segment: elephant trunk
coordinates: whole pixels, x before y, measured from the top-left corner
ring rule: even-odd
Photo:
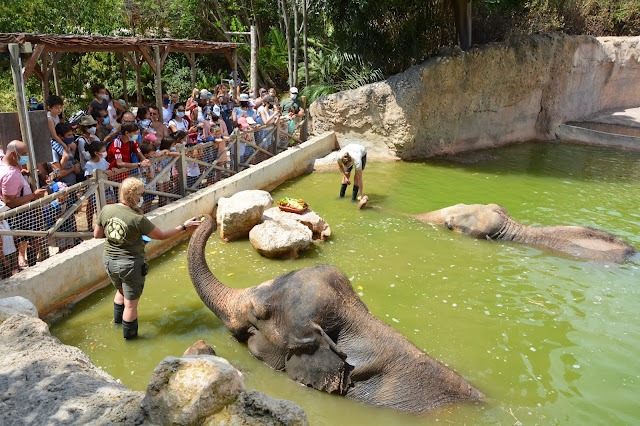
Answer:
[[[189,243],[188,250],[188,267],[191,280],[197,293],[206,306],[218,316],[228,328],[232,328],[232,323],[234,323],[233,305],[238,296],[243,291],[228,287],[219,281],[213,274],[208,267],[206,260],[204,251],[206,243],[211,233],[215,230],[216,224],[209,215],[205,215],[202,223],[193,234]]]

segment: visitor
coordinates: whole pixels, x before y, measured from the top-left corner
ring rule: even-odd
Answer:
[[[196,132],[197,130],[196,126],[191,127],[189,122],[186,118],[186,112],[185,105],[181,103],[177,103],[174,108],[172,117],[168,125],[170,133],[174,133],[181,130],[190,133]]]
[[[262,103],[258,108],[255,121],[259,124],[269,125],[277,122],[278,120],[279,114],[274,104],[275,100],[272,96],[268,95],[263,98]],[[258,131],[258,141],[262,146],[266,147],[270,146],[272,137],[270,135],[265,142],[264,140],[269,132],[273,131],[273,128]]]
[[[116,123],[119,117],[126,111],[123,105],[118,101],[114,100],[109,90],[105,89],[108,96],[108,104],[107,111],[110,119],[110,123]]]
[[[96,176],[96,170],[100,170],[104,171],[107,177],[113,175],[113,171],[109,169],[109,164],[106,160],[107,153],[106,148],[104,143],[97,141],[88,144],[87,151],[91,158],[85,163],[84,172],[85,177],[90,178]],[[93,229],[93,217],[96,204],[95,201],[95,193],[90,198],[86,210],[88,229]],[[105,185],[105,196],[106,202],[110,204],[115,202],[113,187]]]
[[[163,91],[162,96],[162,121],[165,126],[168,125],[169,120],[171,119],[172,111],[171,101],[168,93]]]
[[[135,169],[141,167],[149,167],[149,162],[141,152],[137,141],[140,134],[139,128],[137,124],[127,122],[121,126],[120,132],[120,136],[116,137],[110,145],[107,151],[107,160],[109,163],[109,169],[119,168]]]
[[[109,95],[104,85],[99,83],[97,83],[91,86],[91,90],[95,98],[91,102],[87,110],[87,114],[91,115],[93,111],[98,110],[102,110],[106,111],[108,116],[109,99]]]
[[[289,108],[294,104],[298,106],[298,111],[295,117],[304,117],[305,111],[302,102],[298,97],[298,89],[295,87],[291,87],[289,93],[289,98],[285,99],[281,105],[283,114],[286,115],[289,113]]]
[[[163,138],[169,135],[169,131],[166,125],[164,124],[160,115],[160,111],[156,105],[151,105],[148,107],[149,111],[149,117],[151,121],[151,125],[150,130],[153,129],[150,133],[155,133],[158,143]]]
[[[357,144],[348,144],[340,150],[338,157],[338,166],[343,177],[340,192],[340,198],[344,197],[347,186],[351,184],[350,179],[351,170],[355,167],[354,182],[354,186],[352,192],[352,201],[357,201],[358,193],[363,197],[363,186],[362,173],[366,164],[366,150],[364,146]]]
[[[5,153],[0,162],[0,196],[7,207],[15,208],[47,195],[46,187],[32,191],[26,178],[26,170],[22,167],[28,164],[29,159],[27,145],[20,141],[14,140],[7,145]],[[40,222],[32,210],[27,210],[8,219],[8,223],[11,229],[42,230],[43,226],[39,226]],[[27,246],[35,244],[34,237],[20,236],[15,238],[15,242],[18,246],[18,268],[24,268],[35,263],[35,256],[27,256]]]
[[[61,145],[64,150],[74,155],[76,147],[75,143],[67,144],[57,135],[55,128],[60,122],[60,118],[63,108],[63,102],[60,97],[53,95],[47,99],[47,107],[48,111],[47,115],[48,125],[51,137],[51,143],[56,142]]]
[[[196,140],[199,142],[204,142],[209,136],[209,123],[205,116],[205,109],[207,102],[207,91],[201,91],[199,96],[197,105],[192,109],[191,114],[191,121],[192,125],[196,127],[198,135]]]
[[[256,113],[254,109],[249,105],[249,96],[243,93],[239,95],[240,106],[234,108],[232,115],[232,121],[237,128],[238,126],[238,120],[241,116],[246,118],[250,117],[255,120]]]
[[[158,191],[167,193],[171,193],[171,184],[172,170],[162,171],[171,161],[171,157],[180,156],[180,154],[177,150],[176,146],[177,142],[175,138],[171,136],[169,136],[162,139],[159,147],[156,152],[156,157],[167,156],[167,158],[156,163],[156,175],[159,175],[157,182]],[[158,196],[158,206],[161,207],[167,204],[168,200],[166,196]]]
[[[122,125],[127,123],[134,124],[136,123],[136,118],[134,114],[129,111],[124,112],[120,118],[120,122],[116,122],[109,134],[102,139],[102,143],[103,141],[107,147],[108,147],[113,140],[117,137],[121,135],[120,129]]]
[[[114,299],[114,323],[123,323],[123,338],[128,339],[135,338],[138,334],[138,303],[143,290],[148,269],[145,258],[143,235],[153,239],[164,240],[175,236],[188,228],[195,228],[200,224],[200,220],[191,219],[179,226],[166,231],[162,231],[146,218],[138,205],[144,193],[144,186],[141,180],[134,178],[127,178],[122,183],[119,193],[119,203],[105,206],[99,214],[94,232],[94,238],[105,238],[103,261],[109,278],[117,290]]]
[[[1,269],[1,279],[9,278],[12,275],[18,272],[17,251],[14,240],[14,237],[10,235],[2,235],[0,239],[0,251],[1,261],[0,265]],[[0,222],[0,229],[7,230],[11,230],[7,220],[4,220]],[[0,199],[0,213],[3,213],[9,210],[5,203]]]
[[[77,174],[81,173],[80,163],[69,153],[65,151],[61,145],[55,141],[52,141],[52,153],[53,159],[52,168],[59,171],[55,180],[63,182],[68,186],[71,186],[77,183]],[[56,132],[60,139],[61,139],[68,145],[74,141],[75,139],[72,126],[68,123],[59,123],[56,127]]]
[[[151,132],[156,131],[151,128],[151,120],[149,112],[149,108],[146,106],[140,106],[137,111],[136,117],[138,126],[142,135],[143,136]]]
[[[95,109],[90,115],[97,121],[96,130],[96,135],[100,140],[104,140],[110,133],[113,129],[107,110],[99,109]]]
[[[194,88],[191,95],[187,100],[185,106],[187,111],[192,111],[193,107],[197,105],[200,92],[200,90],[196,88]]]
[[[92,116],[86,115],[81,118],[78,128],[80,135],[76,140],[78,153],[78,157],[82,170],[85,170],[86,163],[91,157],[91,156],[87,148],[91,143],[99,141],[99,139],[96,135],[97,125],[97,121]]]

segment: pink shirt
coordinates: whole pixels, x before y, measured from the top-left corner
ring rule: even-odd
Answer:
[[[0,161],[0,195],[4,196],[5,194],[11,196],[22,196],[32,194],[32,192],[28,182],[21,173],[21,169],[18,167],[8,165],[2,161]],[[21,195],[21,189],[23,190]]]

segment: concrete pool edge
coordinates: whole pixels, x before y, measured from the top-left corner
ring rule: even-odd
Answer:
[[[54,256],[10,278],[0,281],[0,298],[15,296],[21,296],[29,300],[36,306],[40,317],[52,321],[67,307],[109,284],[102,261],[103,240],[88,240],[65,252]],[[330,131],[316,136],[301,145],[292,147],[272,158],[262,162],[226,179],[152,212],[148,216],[153,223],[163,229],[177,226],[192,217],[203,214],[211,214],[219,198],[228,197],[239,191],[251,189],[272,189],[288,179],[304,173],[309,169],[315,159],[326,155],[337,147],[337,140],[334,132]],[[147,249],[147,258],[151,259],[158,256],[190,236],[182,234],[178,237],[170,240],[149,242]]]

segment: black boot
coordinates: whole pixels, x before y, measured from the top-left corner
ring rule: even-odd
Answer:
[[[118,304],[114,302],[114,323],[118,324],[122,323],[123,319],[124,304]]]
[[[357,198],[359,190],[359,186],[355,185],[354,186],[352,194],[352,201],[357,201]]]
[[[341,198],[345,196],[345,193],[348,185],[343,183],[342,185],[341,183],[340,196]]]
[[[125,339],[130,339],[134,338],[138,336],[138,323],[137,319],[134,320],[130,322],[125,320],[122,321],[123,327],[123,335]]]

